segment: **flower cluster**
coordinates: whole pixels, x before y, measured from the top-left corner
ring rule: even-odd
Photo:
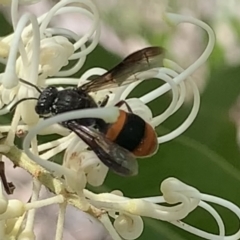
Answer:
[[[141,217],[148,217],[169,222],[192,233],[207,239],[222,239],[225,235],[224,225],[221,218],[215,210],[204,201],[214,202],[233,210],[238,217],[240,211],[235,205],[215,197],[202,194],[198,191],[174,178],[166,179],[161,185],[162,196],[133,199],[126,198],[119,190],[109,193],[96,194],[86,189],[86,184],[97,186],[102,185],[108,172],[108,168],[98,159],[94,152],[73,133],[57,124],[71,119],[90,118],[102,119],[108,123],[116,122],[120,110],[114,105],[122,100],[126,101],[134,113],[138,115],[155,128],[164,122],[180,108],[184,102],[188,90],[193,92],[193,104],[191,112],[185,121],[176,129],[163,136],[158,136],[158,143],[162,144],[171,140],[182,134],[192,123],[196,117],[199,109],[200,101],[199,91],[191,76],[208,58],[212,51],[215,40],[213,31],[208,25],[196,19],[171,13],[164,13],[164,19],[171,26],[186,22],[199,26],[207,32],[209,39],[208,45],[200,57],[188,68],[184,69],[174,62],[166,58],[159,67],[138,73],[131,77],[140,80],[127,86],[93,92],[91,95],[97,103],[102,102],[108,95],[109,99],[107,106],[103,108],[78,110],[58,115],[44,120],[37,115],[35,111],[36,99],[39,95],[39,89],[54,85],[60,85],[57,90],[63,90],[62,85],[76,85],[80,86],[88,80],[91,76],[104,74],[107,70],[99,68],[93,68],[87,71],[79,78],[68,77],[80,70],[85,62],[87,55],[91,53],[98,43],[100,35],[100,23],[98,11],[93,3],[89,0],[63,0],[54,5],[49,12],[37,18],[34,14],[26,13],[17,22],[17,14],[18,4],[16,0],[11,3],[12,20],[14,34],[1,39],[0,46],[0,59],[2,63],[6,63],[6,68],[0,79],[0,93],[1,115],[7,114],[10,110],[14,109],[14,114],[10,125],[0,126],[0,133],[7,133],[7,137],[0,147],[1,152],[7,156],[17,165],[24,168],[33,175],[33,187],[31,201],[26,204],[17,200],[7,200],[5,196],[1,191],[0,216],[1,220],[0,229],[1,239],[16,237],[20,239],[34,239],[33,229],[36,209],[54,203],[59,205],[59,211],[56,235],[55,239],[62,239],[65,213],[67,205],[71,204],[99,219],[106,228],[113,239],[136,239],[141,235],[144,225]],[[92,19],[92,27],[81,37],[69,29],[49,27],[52,17],[66,13],[81,13]],[[219,228],[219,234],[215,235],[201,231],[180,221],[198,206],[210,212],[218,224]],[[127,98],[130,93],[140,82],[152,78],[156,78],[165,82],[165,84],[139,98]],[[170,90],[172,93],[172,100],[166,111],[155,117],[147,104]],[[61,136],[56,140],[38,145],[37,135],[50,135],[55,133]],[[43,200],[39,200],[39,193],[43,184],[57,195]],[[23,153],[14,146],[15,135],[23,135],[27,132],[23,145]],[[57,164],[48,160],[52,157],[64,151],[63,164]],[[168,207],[160,206],[164,202],[175,205]],[[74,65],[69,68],[69,61],[75,61]],[[112,225],[109,216],[115,220]],[[231,239],[237,239],[238,233]],[[7,221],[13,217],[15,221]],[[122,110],[128,110],[123,105]],[[24,227],[22,220],[26,220]]]

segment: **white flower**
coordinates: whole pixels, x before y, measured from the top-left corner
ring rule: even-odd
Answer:
[[[194,97],[192,110],[188,117],[178,128],[163,136],[158,137],[159,144],[169,141],[183,133],[193,122],[198,112],[200,101],[198,89],[190,76],[208,57],[211,52],[214,45],[214,35],[210,27],[200,21],[193,18],[180,16],[175,14],[166,14],[166,18],[173,23],[178,24],[182,22],[190,22],[199,26],[206,30],[209,35],[209,42],[206,49],[199,59],[185,70],[172,61],[165,59],[164,64],[165,66],[137,74],[134,77],[142,80],[150,78],[158,78],[166,82],[166,84],[137,99],[126,99],[129,94],[140,82],[133,83],[126,87],[111,89],[100,91],[93,95],[96,101],[101,101],[106,96],[107,92],[111,95],[107,106],[112,106],[121,100],[125,100],[130,106],[133,112],[141,117],[155,128],[178,110],[183,104],[186,93],[186,83],[192,90]],[[69,169],[74,169],[75,174],[69,174],[69,170],[61,170],[58,164],[55,169],[54,163],[46,162],[33,155],[29,156],[41,165],[52,171],[54,169],[59,175],[66,174],[69,176],[79,176],[79,172],[85,174],[89,183],[95,186],[103,183],[107,173],[107,169],[98,159],[93,152],[89,152],[86,144],[82,143],[74,133],[67,136],[49,143],[38,146],[38,151],[43,153],[40,157],[47,159],[66,149],[64,160],[64,164]],[[83,117],[82,114],[85,115],[85,110],[76,113],[72,112],[61,116],[59,115],[53,118],[40,122],[37,126],[32,129],[30,134],[25,138],[24,145],[24,150],[29,154],[28,146],[32,138],[44,128],[49,126],[53,123],[60,122],[64,120]],[[168,108],[163,113],[158,116],[153,117],[153,114],[146,104],[170,90],[172,91],[172,101]],[[105,108],[106,109],[86,110],[86,114],[89,113],[88,117],[93,116],[97,118],[107,118],[107,122],[115,121],[117,118],[118,111]],[[79,86],[91,75],[102,74],[105,72],[97,68],[88,71],[79,79]],[[114,120],[108,120],[110,114]],[[79,185],[78,183],[76,186],[79,191]],[[116,112],[115,115],[112,111]],[[84,188],[84,185],[80,185]]]
[[[27,212],[31,209],[35,209],[41,207],[50,205],[55,203],[62,204],[64,201],[64,197],[61,195],[50,197],[46,199],[37,201],[30,203],[25,203],[19,200],[15,199],[8,200],[5,195],[2,189],[2,184],[0,181],[0,207],[1,205],[0,212],[0,239],[12,239],[17,237],[19,239],[35,239],[34,233],[32,229],[22,228],[24,224],[24,218]]]
[[[106,210],[112,218],[115,218],[114,227],[120,236],[125,239],[135,239],[140,236],[143,230],[142,222],[140,216],[148,217],[170,222],[172,224],[202,238],[211,240],[214,239],[219,240],[229,238],[236,240],[239,239],[240,230],[231,236],[225,236],[225,227],[222,219],[215,209],[205,202],[214,203],[224,207],[235,213],[240,221],[240,209],[235,205],[223,199],[213,196],[201,193],[196,189],[183,183],[177,179],[173,178],[168,178],[163,181],[161,185],[161,191],[164,196],[146,197],[144,198],[130,199],[123,197],[121,193],[117,192],[110,193],[94,194],[86,190],[83,191],[91,204],[99,208]],[[214,217],[219,229],[219,234],[215,234],[203,231],[195,227],[180,221],[184,218],[197,207],[200,207],[209,212]],[[120,237],[115,235],[114,230],[109,223],[111,223],[107,215],[103,214],[100,218],[100,220],[109,231],[115,238],[113,239],[121,239]],[[167,207],[160,204],[165,202],[171,205]],[[113,212],[118,213],[116,216]]]
[[[0,216],[2,226],[0,232],[2,236],[34,239],[33,224],[36,209],[55,203],[59,205],[56,239],[62,239],[65,214],[69,194],[75,192],[80,200],[80,209],[90,212],[102,222],[113,239],[137,239],[141,234],[144,227],[142,217],[148,217],[169,222],[194,234],[209,239],[223,239],[225,232],[223,221],[215,210],[204,201],[214,202],[227,207],[240,216],[239,208],[228,202],[215,197],[202,194],[196,189],[185,184],[174,178],[168,178],[161,185],[162,196],[129,199],[119,192],[96,194],[85,189],[87,183],[96,186],[102,185],[109,170],[97,157],[79,137],[67,130],[59,127],[56,123],[78,118],[101,118],[107,123],[115,123],[119,116],[119,108],[114,105],[122,100],[126,101],[134,113],[138,115],[155,128],[164,122],[178,110],[184,102],[188,90],[193,92],[193,105],[192,110],[187,118],[179,127],[165,135],[157,137],[159,145],[169,141],[184,133],[193,122],[199,110],[200,100],[198,89],[191,76],[208,58],[212,51],[215,42],[214,33],[208,25],[196,19],[175,14],[164,13],[165,20],[172,25],[188,22],[196,25],[207,31],[209,38],[208,45],[200,57],[191,65],[184,69],[174,62],[166,58],[161,66],[136,74],[130,78],[136,78],[142,81],[147,79],[156,78],[167,83],[138,98],[128,98],[129,94],[141,81],[117,88],[98,91],[91,94],[96,102],[102,102],[107,95],[109,95],[108,105],[102,108],[77,110],[62,114],[43,120],[35,113],[34,108],[36,104],[33,100],[21,102],[16,108],[11,126],[0,126],[0,132],[9,131],[6,144],[8,146],[13,144],[16,131],[29,131],[23,142],[23,149],[29,158],[50,172],[54,177],[59,179],[62,188],[67,191],[58,195],[39,201],[39,195],[41,184],[37,179],[37,171],[33,183],[33,191],[31,202],[25,204],[20,201],[10,202],[4,196],[0,196],[1,207]],[[87,55],[95,48],[99,37],[99,20],[97,11],[91,1],[77,0],[73,2],[86,4],[87,8],[65,6],[71,1],[60,1],[46,14],[38,18],[30,14],[24,14],[17,24],[15,15],[13,13],[12,21],[15,31],[13,36],[2,39],[2,45],[7,44],[6,52],[1,50],[3,60],[7,55],[8,59],[5,73],[1,75],[1,104],[7,105],[1,110],[1,114],[5,114],[19,100],[31,97],[37,100],[39,93],[38,89],[54,84],[67,85],[81,85],[93,75],[100,75],[104,73],[104,69],[94,68],[87,71],[78,79],[68,77],[80,69],[84,63]],[[83,13],[93,19],[93,27],[81,38],[68,29],[48,28],[52,16],[65,13],[70,11]],[[219,228],[219,234],[206,233],[180,221],[199,206],[207,210],[217,221]],[[169,91],[172,91],[172,101],[166,110],[156,117],[147,104]],[[63,137],[56,140],[38,145],[37,136],[41,134],[51,134],[60,130]],[[65,150],[63,165],[48,161],[53,156]],[[16,221],[9,227],[10,231],[6,232],[2,230],[6,220],[16,216]],[[70,60],[79,59],[71,69],[61,70]],[[93,42],[86,48],[85,43],[93,36]],[[169,203],[169,207],[159,205],[164,202]],[[11,11],[17,13],[13,3]],[[22,220],[26,219],[26,225],[22,227]],[[19,79],[25,79],[29,84],[19,81]],[[115,219],[112,225],[109,217]],[[25,27],[28,21],[32,22],[29,26]],[[238,233],[231,238],[237,239]],[[128,110],[123,104],[122,109]],[[54,76],[63,78],[50,78]],[[70,42],[70,38],[76,42]],[[27,216],[20,217],[27,213]]]
[[[196,190],[181,183],[174,179],[166,180],[162,185],[162,191],[164,195],[164,199],[170,204],[182,203],[181,205],[170,208],[162,207],[157,204],[163,202],[163,198],[156,197],[143,199],[128,199],[124,197],[119,197],[114,194],[102,194],[96,195],[90,192],[85,189],[86,180],[94,186],[102,184],[107,174],[107,168],[98,159],[73,133],[60,139],[38,146],[38,152],[45,152],[39,157],[33,154],[29,148],[30,143],[35,136],[43,129],[54,123],[68,120],[76,118],[101,118],[106,122],[114,122],[118,119],[119,109],[112,106],[121,100],[125,100],[130,106],[133,112],[140,116],[155,128],[178,110],[183,103],[186,93],[186,88],[185,84],[188,83],[193,92],[194,100],[192,111],[186,120],[176,129],[164,136],[159,136],[158,139],[159,144],[169,141],[178,136],[190,126],[196,117],[199,107],[200,102],[198,89],[192,80],[190,76],[208,57],[211,52],[214,45],[214,35],[211,29],[205,24],[195,19],[187,18],[173,14],[167,14],[166,16],[171,23],[191,22],[204,28],[209,33],[209,42],[207,48],[198,60],[185,70],[172,61],[165,59],[163,67],[154,69],[138,74],[137,77],[142,80],[155,77],[165,81],[166,84],[137,99],[127,99],[128,94],[140,83],[134,83],[128,86],[117,89],[109,89],[107,90],[111,96],[107,106],[109,107],[68,112],[67,114],[60,114],[41,122],[30,130],[24,141],[23,147],[28,156],[42,166],[59,176],[64,175],[67,186],[80,195],[85,197],[90,204],[98,209],[103,209],[109,212],[109,216],[115,217],[114,228],[111,224],[107,214],[102,214],[100,219],[108,230],[114,239],[120,239],[119,234],[125,239],[135,239],[141,235],[143,228],[143,223],[140,216],[145,216],[171,222],[177,225],[179,220],[184,218],[200,204],[200,193]],[[159,116],[153,117],[153,112],[145,105],[170,90],[172,91],[172,101],[168,108]],[[45,160],[66,149],[63,167]],[[104,93],[98,92],[94,96],[96,101],[101,101],[106,94],[106,90]],[[89,72],[96,76],[95,68],[85,74],[85,76],[90,76]],[[81,77],[79,85],[87,78]],[[119,212],[118,216],[113,212]],[[104,73],[97,69],[97,72]]]
[[[68,8],[69,1],[63,1],[55,5],[50,11],[37,19],[34,15],[27,13],[22,16],[20,20],[16,24],[17,9],[15,4],[12,4],[12,22],[15,29],[14,34],[2,39],[0,45],[3,61],[6,56],[8,57],[5,73],[1,74],[0,99],[0,105],[5,107],[0,110],[0,114],[7,114],[18,100],[33,97],[37,97],[39,93],[36,89],[21,82],[19,78],[24,80],[39,87],[44,87],[48,84],[51,84],[51,79],[45,80],[49,76],[65,76],[73,74],[81,68],[86,59],[86,55],[92,51],[98,42],[99,34],[99,17],[95,7],[90,1],[85,1],[84,5],[88,6],[90,10],[86,10],[79,6]],[[53,16],[72,11],[86,14],[93,19],[93,24],[90,30],[81,38],[74,33],[66,29],[49,28],[48,26]],[[17,130],[20,118],[26,127],[35,124],[39,121],[39,116],[36,114],[34,108],[37,101],[31,100],[18,104],[10,127],[1,129],[0,132],[9,131],[7,141],[9,145],[13,144],[14,139],[14,135]],[[71,68],[67,70],[60,70],[63,66],[67,65],[69,61],[74,59],[78,59],[77,63]],[[91,37],[93,37],[92,43],[86,48],[85,44]],[[51,129],[52,134],[59,131],[59,127],[56,126]],[[66,134],[66,130],[60,129],[60,134]],[[72,84],[64,78],[64,84]],[[68,38],[74,39],[75,43],[71,43]],[[31,24],[26,27],[26,24],[30,21]],[[78,51],[79,48],[83,51]],[[5,52],[9,49],[8,53]]]

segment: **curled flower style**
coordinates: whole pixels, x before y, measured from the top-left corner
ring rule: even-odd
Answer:
[[[141,234],[143,230],[144,226],[142,218],[139,216],[134,215],[121,212],[109,211],[108,212],[109,216],[114,219],[113,227],[117,230],[115,231],[125,239],[134,239],[138,238]],[[118,196],[123,196],[123,193],[120,191],[116,191],[116,190],[111,193],[112,194],[114,194]]]
[[[232,203],[217,197],[201,193],[196,189],[183,183],[175,178],[168,178],[163,181],[161,185],[161,189],[163,196],[148,197],[135,199],[131,199],[121,196],[121,194],[109,193],[95,194],[87,190],[84,190],[84,195],[88,198],[90,203],[96,207],[104,210],[108,212],[109,216],[116,218],[120,217],[120,220],[114,222],[114,226],[119,235],[125,239],[136,239],[143,231],[141,221],[138,217],[142,216],[170,222],[172,224],[202,238],[211,240],[214,239],[218,240],[223,239],[232,239],[237,240],[240,236],[240,229],[234,234],[230,236],[225,236],[225,227],[222,219],[215,209],[205,202],[215,203],[228,209],[234,213],[240,221],[240,209]],[[219,234],[212,234],[196,228],[181,221],[184,218],[191,212],[199,206],[209,212],[214,218],[217,224],[218,224]],[[114,230],[109,225],[109,217],[105,214],[99,219],[110,232]],[[175,206],[167,206],[158,205],[165,202]],[[132,227],[131,231],[132,235],[128,232],[130,226]],[[113,239],[121,239],[119,236]],[[112,232],[112,237],[116,234]],[[117,216],[113,214],[118,212]],[[125,228],[121,226],[126,224]]]
[[[133,113],[137,114],[154,128],[160,125],[178,110],[183,104],[186,94],[186,85],[188,85],[188,89],[192,89],[193,95],[193,105],[192,110],[187,118],[178,128],[163,136],[158,137],[159,144],[172,140],[184,132],[193,122],[199,110],[200,100],[198,89],[190,76],[209,56],[214,46],[214,34],[210,27],[204,23],[196,19],[173,14],[166,14],[166,18],[169,22],[177,24],[184,22],[189,22],[201,27],[206,30],[209,36],[209,42],[203,54],[190,66],[185,70],[171,60],[164,59],[164,66],[135,74],[127,79],[136,78],[142,80],[133,83],[126,87],[125,86],[118,88],[103,90],[91,93],[96,102],[102,102],[107,94],[109,98],[107,106],[113,106],[120,101],[123,100],[129,105]],[[59,175],[64,174],[59,166],[54,167],[54,163],[48,163],[44,161],[49,159],[53,156],[65,150],[64,161],[64,166],[68,168],[67,173],[71,169],[76,172],[85,173],[87,182],[95,186],[101,185],[106,177],[108,170],[99,160],[94,153],[88,150],[88,146],[84,143],[73,133],[60,139],[49,142],[38,146],[38,152],[45,152],[40,155],[41,159],[33,155],[29,156],[41,165],[52,171],[56,173],[59,169]],[[135,98],[126,99],[130,92],[142,81],[151,78],[156,78],[167,83],[137,99]],[[146,104],[147,104],[170,90],[172,91],[172,100],[168,108],[158,116],[153,117],[153,113]],[[41,121],[36,127],[32,128],[31,132],[26,138],[24,144],[24,150],[29,154],[28,146],[30,139],[37,135],[40,131],[54,123],[61,122],[60,119],[69,120],[69,111],[66,115],[62,114],[62,119],[59,114],[50,120]],[[87,71],[78,81],[78,85],[82,85],[90,76],[99,74],[100,75],[106,72],[104,69],[94,68]],[[98,113],[107,111],[107,107],[103,110],[86,110],[90,115],[87,117],[97,114],[97,118],[104,118]],[[85,109],[78,112],[71,112],[73,119],[82,118],[82,113],[85,117]],[[53,79],[52,84],[57,83],[58,79]],[[72,79],[71,82],[76,83],[77,79]],[[125,105],[120,108],[127,110]],[[84,185],[80,185],[84,188]]]
[[[100,33],[99,22],[99,16],[96,8],[91,1],[72,0],[70,1],[62,1],[58,3],[47,13],[38,18],[30,13],[24,14],[17,22],[18,12],[18,1],[13,1],[11,5],[11,17],[14,30],[14,34],[1,38],[0,51],[0,59],[3,63],[7,62],[5,72],[0,75],[0,104],[2,108],[0,111],[0,115],[5,114],[16,108],[10,126],[0,126],[0,132],[8,132],[5,144],[0,148],[5,152],[10,151],[5,146],[12,146],[14,142],[15,134],[27,132],[34,125],[42,121],[36,113],[35,110],[36,101],[41,91],[40,89],[52,84],[50,77],[62,77],[71,75],[77,72],[83,65],[87,56],[97,45]],[[84,14],[91,19],[93,23],[90,29],[81,37],[67,29],[49,27],[53,17],[62,14],[71,12]],[[33,226],[35,215],[35,208],[30,208],[23,211],[27,211],[25,225],[18,239],[22,239],[28,236],[31,240],[34,237]],[[69,131],[55,124],[41,134],[48,134],[57,133],[64,136],[68,135]],[[39,192],[41,188],[41,184],[34,177],[33,184],[33,191],[30,204],[34,204],[37,200],[39,196]],[[60,205],[59,219],[56,236],[60,239],[64,213],[65,205]],[[36,137],[31,142],[31,146],[34,153],[38,154]],[[75,64],[69,67],[68,63],[74,60]],[[84,176],[78,181],[83,182],[85,175],[81,175]],[[69,82],[65,80],[65,84],[73,84]],[[64,66],[68,70],[62,69]],[[76,6],[70,5],[76,3]],[[92,42],[87,45],[90,40]]]
[[[90,0],[64,0],[59,2],[47,13],[37,18],[33,15],[28,13],[24,15],[17,22],[17,2],[12,3],[12,21],[14,29],[14,34],[2,39],[0,43],[0,53],[2,63],[7,58],[6,71],[1,75],[0,98],[1,109],[0,114],[5,114],[15,107],[14,115],[10,126],[0,126],[0,132],[9,132],[4,147],[13,145],[15,134],[23,135],[28,132],[23,143],[23,150],[30,159],[50,172],[52,176],[60,182],[62,191],[55,196],[44,200],[38,200],[41,187],[41,183],[37,180],[42,170],[33,173],[34,177],[31,202],[25,204],[20,201],[13,202],[6,200],[6,196],[0,196],[0,217],[2,225],[0,231],[2,238],[16,236],[20,239],[27,237],[34,240],[33,226],[35,215],[35,209],[54,203],[59,204],[59,210],[56,239],[61,239],[63,234],[64,218],[69,195],[76,193],[74,197],[78,198],[80,203],[79,209],[91,213],[100,220],[109,232],[113,239],[136,239],[141,235],[144,227],[142,217],[147,217],[169,222],[183,229],[206,239],[226,239],[224,224],[218,213],[207,202],[213,202],[229,208],[240,218],[239,208],[233,204],[215,197],[203,194],[196,189],[181,182],[174,178],[168,178],[161,185],[162,196],[129,199],[119,192],[95,194],[86,189],[86,183],[96,186],[102,185],[108,172],[108,167],[101,162],[93,151],[74,133],[69,130],[59,126],[58,123],[74,119],[90,118],[101,119],[106,123],[116,123],[120,114],[120,110],[129,111],[128,106],[115,107],[121,101],[125,101],[133,113],[139,116],[154,129],[164,122],[182,107],[187,91],[191,90],[193,94],[193,105],[190,114],[180,126],[163,136],[157,136],[157,144],[163,144],[177,137],[187,130],[196,118],[200,104],[200,98],[198,89],[191,76],[208,58],[212,51],[215,39],[212,29],[206,24],[193,18],[165,12],[164,18],[171,26],[187,22],[202,28],[208,33],[209,41],[207,47],[199,58],[185,70],[175,62],[164,57],[163,64],[145,71],[138,72],[128,77],[130,85],[90,92],[98,107],[108,97],[107,106],[88,109],[81,109],[64,113],[42,120],[35,111],[35,105],[42,88],[53,85],[73,85],[80,86],[89,81],[90,77],[106,73],[106,69],[94,68],[87,71],[79,78],[68,77],[77,72],[84,64],[87,56],[95,47],[98,42],[100,32],[98,12]],[[92,19],[93,25],[84,36],[80,37],[68,29],[50,28],[51,19],[55,16],[70,12],[78,12]],[[215,219],[219,227],[219,234],[207,233],[181,221],[190,213],[195,210],[198,206],[208,211]],[[138,98],[127,98],[133,89],[141,82],[153,78],[166,82],[165,84]],[[166,110],[157,116],[152,111],[147,104],[171,90],[172,99]],[[41,134],[52,134],[57,133],[63,136],[56,140],[37,145],[37,136]],[[48,160],[57,154],[64,152],[63,165],[57,164]],[[8,227],[7,232],[1,231],[9,218],[17,218]],[[77,60],[71,68],[65,69],[71,60]],[[239,239],[239,230],[231,239]],[[171,205],[167,207],[159,205],[166,202]],[[22,222],[26,217],[26,224],[22,228]],[[114,220],[112,225],[110,218]],[[90,39],[91,43],[86,45]],[[5,51],[1,49],[6,46]]]
[[[0,104],[3,108],[0,111],[1,115],[8,113],[15,105],[18,101],[23,99],[32,98],[33,100],[20,102],[16,107],[15,113],[9,131],[7,141],[9,145],[13,144],[14,136],[17,129],[20,118],[26,127],[36,124],[39,120],[39,116],[35,112],[34,108],[36,103],[36,98],[39,94],[39,87],[45,87],[56,80],[47,79],[48,77],[59,76],[63,77],[71,75],[77,72],[83,65],[87,56],[97,45],[100,33],[99,22],[99,16],[95,6],[89,1],[83,1],[77,0],[75,1],[62,1],[57,4],[47,13],[37,18],[34,15],[27,13],[22,16],[18,22],[16,21],[17,17],[17,8],[18,4],[16,0],[11,6],[12,16],[12,22],[14,29],[14,34],[1,39],[0,50],[2,61],[7,57],[7,63],[5,72],[1,76],[0,80],[1,84],[0,89],[1,93],[0,100]],[[67,12],[78,12],[86,15],[93,20],[92,26],[84,36],[80,37],[69,30],[57,28],[50,28],[49,25],[53,17]],[[72,60],[77,60],[75,64],[70,68],[66,70],[61,70]],[[68,6],[73,3],[83,3],[83,7],[79,6]],[[72,84],[71,80],[64,79],[64,84]],[[65,135],[66,131],[62,129],[59,133]],[[86,42],[92,39],[92,41],[87,47]],[[56,129],[52,129],[51,132],[56,132],[60,128]],[[0,131],[6,131],[5,125]],[[29,22],[31,24],[26,26]],[[21,81],[22,78],[25,82]],[[30,86],[35,85],[36,87]]]
[[[141,117],[154,128],[161,124],[179,109],[182,105],[184,101],[186,93],[186,83],[192,89],[194,97],[192,110],[187,119],[176,129],[164,136],[158,136],[158,142],[159,144],[169,141],[180,135],[191,125],[195,118],[199,109],[200,99],[198,90],[190,75],[207,59],[211,52],[214,45],[214,35],[211,29],[205,24],[195,19],[182,17],[174,14],[166,14],[166,18],[172,23],[191,22],[201,27],[207,31],[209,35],[209,42],[206,49],[197,61],[188,68],[184,70],[171,60],[165,59],[163,67],[151,69],[145,72],[137,73],[133,77],[142,80],[125,87],[114,89],[103,90],[92,94],[97,103],[103,101],[106,95],[110,95],[107,107],[103,108],[88,109],[73,111],[55,116],[40,122],[36,126],[31,128],[23,143],[23,148],[26,154],[37,163],[58,176],[64,176],[66,187],[77,193],[83,200],[85,208],[89,208],[89,204],[97,209],[105,210],[109,215],[115,219],[113,227],[107,214],[102,214],[100,219],[111,235],[115,239],[121,239],[119,235],[125,239],[135,239],[139,237],[143,230],[143,224],[141,216],[148,217],[171,222],[176,225],[199,205],[201,207],[201,195],[196,189],[189,187],[182,183],[173,179],[166,181],[162,184],[163,197],[157,197],[142,199],[129,199],[112,194],[102,194],[96,195],[86,190],[85,186],[87,182],[95,186],[102,185],[108,171],[107,167],[99,160],[93,152],[89,151],[88,146],[80,141],[80,139],[73,133],[57,140],[39,145],[37,150],[42,154],[38,156],[31,152],[29,148],[32,141],[43,129],[50,126],[55,123],[66,121],[73,119],[88,118],[94,118],[103,119],[106,123],[111,123],[116,121],[119,115],[119,109],[113,106],[121,100],[125,100],[133,112]],[[130,92],[142,81],[151,78],[157,78],[166,82],[166,84],[137,99],[136,98],[126,99]],[[163,113],[158,116],[153,117],[153,113],[146,104],[170,90],[172,91],[172,100],[169,106]],[[104,70],[98,68],[89,70],[78,80],[75,79],[69,80],[73,83],[81,85],[92,75],[103,74]],[[64,161],[63,166],[45,160],[65,150]],[[219,215],[211,208],[202,204],[205,208],[210,209],[222,228],[222,223],[219,219]],[[170,204],[179,204],[172,207],[164,207],[157,204],[167,201]],[[50,79],[47,84],[52,84],[57,83],[57,79]]]

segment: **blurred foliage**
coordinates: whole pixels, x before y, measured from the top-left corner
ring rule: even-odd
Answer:
[[[103,192],[118,189],[122,190],[126,196],[133,197],[140,197],[160,195],[160,183],[165,179],[169,177],[175,177],[186,183],[198,189],[202,192],[222,197],[240,206],[240,191],[238,191],[240,184],[240,160],[239,149],[236,143],[236,133],[234,125],[229,120],[228,114],[229,109],[236,99],[239,93],[240,87],[240,83],[239,79],[240,71],[239,67],[234,68],[222,67],[220,68],[214,68],[208,80],[207,87],[202,95],[201,108],[197,118],[193,124],[183,135],[172,141],[161,145],[157,154],[152,158],[140,160],[140,172],[138,176],[130,178],[123,178],[110,173],[104,185],[98,188],[88,187],[97,192]],[[189,239],[194,240],[201,239],[185,232],[168,223],[148,219],[144,219],[146,225],[140,240],[157,239],[179,239]],[[89,57],[84,67],[78,75],[80,76],[86,69],[97,66],[99,67],[110,68],[119,61],[119,58],[99,47]],[[211,216],[201,209],[197,209],[184,220],[189,223],[204,230],[217,233],[218,229],[216,224]],[[161,126],[157,130],[160,135],[172,130],[178,126],[186,117],[190,110],[191,106],[185,105],[182,109]],[[216,206],[226,225],[226,230],[227,234],[233,234],[237,229],[239,225],[236,217],[226,209]],[[149,105],[155,114],[163,110],[171,100],[170,94],[166,94]],[[149,81],[142,84],[130,96],[137,96],[159,85],[159,81]],[[11,29],[0,17],[0,27],[1,35],[5,34]],[[221,53],[221,49],[216,46],[215,53]],[[1,115],[1,123],[6,120]],[[44,137],[45,142],[51,139]]]

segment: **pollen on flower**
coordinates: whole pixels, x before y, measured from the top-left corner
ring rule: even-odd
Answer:
[[[42,172],[40,170],[36,170],[33,176],[37,179],[38,179]]]
[[[137,200],[132,200],[128,202],[127,201],[126,209],[128,209],[128,212],[134,214],[138,213],[138,209],[142,207],[140,206],[142,202]]]

